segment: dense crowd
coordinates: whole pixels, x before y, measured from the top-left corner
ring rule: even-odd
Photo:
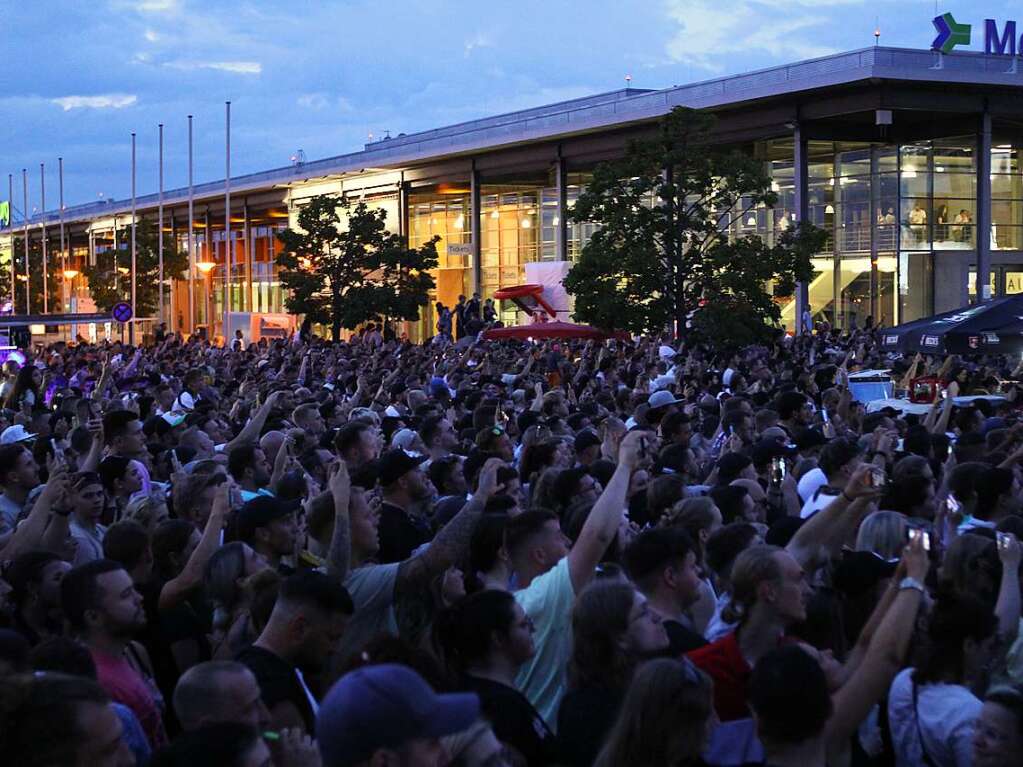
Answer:
[[[224,348],[171,334],[139,349],[117,343],[40,347],[4,364],[0,402],[0,762],[14,766],[294,767],[505,766],[896,765],[1004,767],[1023,765],[1023,638],[1020,634],[1023,444],[1014,359],[911,358],[881,354],[870,330],[844,335],[829,329],[742,350],[659,337],[615,342],[486,343],[460,324],[481,311],[477,298],[436,341],[416,346],[371,328],[340,344],[303,335]],[[902,389],[921,376],[933,379],[934,404],[925,413],[871,412],[853,395],[851,374],[885,368]]]

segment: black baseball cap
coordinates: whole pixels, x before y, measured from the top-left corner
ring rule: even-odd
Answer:
[[[377,461],[377,469],[379,481],[382,486],[387,486],[392,484],[427,460],[426,456],[412,454],[402,449],[393,449],[383,453]]]
[[[237,521],[238,537],[242,540],[248,542],[256,530],[269,524],[274,521],[285,517],[298,511],[302,505],[299,500],[285,500],[270,496],[261,495],[246,502],[239,511]]]

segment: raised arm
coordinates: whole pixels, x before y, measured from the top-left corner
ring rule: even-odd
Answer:
[[[41,492],[27,518],[17,526],[5,545],[0,551],[0,561],[9,561],[19,553],[34,548],[45,548],[55,551],[60,550],[51,547],[52,541],[44,542],[45,535],[48,525],[57,524],[56,530],[63,528],[65,534],[61,537],[60,544],[66,538],[68,521],[66,517],[57,520],[57,514],[51,514],[55,505],[66,493],[70,479],[65,465],[51,467],[51,476]]]
[[[870,481],[870,475],[877,468],[870,464],[863,464],[853,474],[841,495],[803,524],[786,547],[787,551],[808,571],[814,570],[823,561],[838,551],[842,544],[852,536],[862,519],[870,511],[873,501],[881,494],[881,489],[873,487]]]
[[[1018,633],[1021,611],[1021,601],[1019,571],[1021,559],[1021,545],[1012,533],[998,533],[998,552],[1002,565],[1001,583],[995,608],[995,612],[999,622],[999,633],[1006,646],[1011,645]]]
[[[396,592],[423,585],[461,561],[468,552],[470,539],[489,499],[498,491],[497,478],[498,469],[505,464],[501,460],[492,458],[487,461],[481,471],[478,487],[472,498],[437,534],[431,543],[420,553],[401,563],[397,572]]]
[[[918,611],[925,595],[918,588],[901,588],[899,583],[893,582],[891,603],[870,642],[862,663],[833,697],[834,711],[826,726],[826,732],[829,748],[838,749],[845,745],[873,706],[878,702],[889,688],[892,680],[901,667],[912,636]],[[920,585],[924,582],[929,568],[929,564],[922,540],[918,538],[905,547],[901,570]]]
[[[614,473],[590,512],[576,541],[568,555],[568,565],[574,591],[578,594],[593,577],[596,568],[617,533],[627,506],[627,496],[630,479],[640,463],[642,442],[649,439],[649,435],[636,431],[625,436],[619,448],[619,459]]]
[[[329,575],[338,578],[342,583],[349,574],[351,558],[351,541],[349,511],[351,483],[346,463],[340,459],[329,477],[328,485],[333,498],[335,513],[334,526],[327,556],[327,571]]]
[[[97,471],[103,455],[104,445],[104,438],[103,423],[101,419],[92,419],[87,423],[87,428],[92,438],[89,451],[79,467],[79,471],[88,471],[93,472]]]
[[[230,506],[228,483],[223,483],[217,487],[211,511],[199,543],[194,550],[180,573],[164,585],[159,596],[159,609],[168,610],[185,599],[192,590],[201,584],[208,562],[220,544],[220,538]]]
[[[228,453],[235,448],[250,443],[258,441],[262,430],[273,408],[282,395],[282,391],[271,392],[263,404],[250,419],[246,425],[233,440],[227,443],[224,451]]]
[[[938,434],[942,434],[947,432],[954,404],[953,400],[959,394],[959,387],[957,381],[952,381],[947,388],[947,393],[941,413],[935,425],[932,433]]]

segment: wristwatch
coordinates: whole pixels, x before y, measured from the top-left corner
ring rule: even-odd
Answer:
[[[925,594],[926,590],[923,584],[917,579],[910,577],[904,577],[899,583],[899,590],[913,589]]]

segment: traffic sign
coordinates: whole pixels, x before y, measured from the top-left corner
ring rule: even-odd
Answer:
[[[130,321],[132,319],[133,313],[132,306],[126,302],[119,302],[113,306],[111,311],[114,319],[122,323]]]

